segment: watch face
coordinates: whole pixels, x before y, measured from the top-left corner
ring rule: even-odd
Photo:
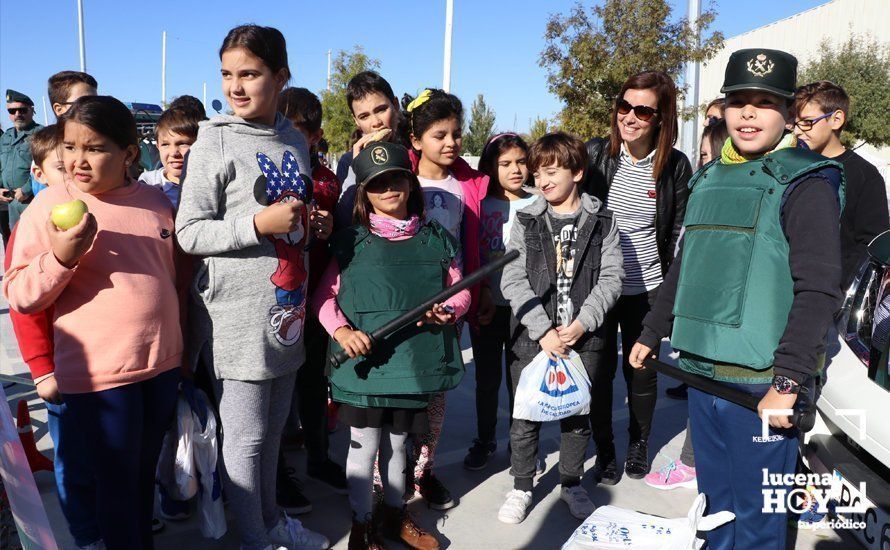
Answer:
[[[774,380],[774,388],[780,393],[785,394],[790,393],[793,388],[793,384],[791,380],[785,377],[776,377]]]

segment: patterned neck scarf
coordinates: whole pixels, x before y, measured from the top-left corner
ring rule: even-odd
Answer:
[[[381,237],[389,239],[414,236],[418,232],[421,227],[420,220],[417,215],[413,215],[405,220],[400,220],[371,213],[369,217],[370,221],[370,228],[373,233]]]
[[[721,150],[721,164],[738,164],[746,162],[750,160],[743,157],[732,142],[731,138],[728,137]],[[797,137],[792,133],[787,133],[782,138],[775,148],[764,154],[766,155],[784,148],[792,148],[797,146]]]

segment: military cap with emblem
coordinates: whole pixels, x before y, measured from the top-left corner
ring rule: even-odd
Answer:
[[[17,102],[26,104],[31,106],[35,106],[33,102],[28,96],[17,91],[10,89],[6,89],[6,103],[15,103]]]
[[[789,53],[777,50],[757,48],[739,50],[732,53],[726,66],[724,82],[720,92],[727,94],[731,92],[746,90],[760,90],[769,92],[788,99],[793,99],[796,85],[797,59]]]
[[[354,160],[352,166],[358,185],[364,185],[374,178],[384,173],[399,171],[406,172],[413,175],[411,162],[407,149],[399,144],[387,142],[372,142],[364,148]]]

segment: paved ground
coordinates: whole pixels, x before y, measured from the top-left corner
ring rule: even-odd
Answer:
[[[560,500],[557,471],[559,427],[552,423],[542,429],[542,445],[546,458],[546,473],[537,480],[534,504],[529,516],[522,524],[513,526],[498,522],[495,516],[504,496],[512,487],[512,481],[507,472],[509,459],[506,451],[508,410],[502,405],[500,412],[498,451],[494,459],[484,471],[470,472],[462,468],[462,460],[475,432],[473,367],[470,350],[465,350],[468,372],[462,384],[448,395],[448,410],[436,471],[459,500],[458,507],[444,512],[430,511],[422,501],[413,501],[411,507],[423,527],[440,534],[444,548],[550,549],[559,547],[580,523],[569,514],[566,505]],[[587,478],[583,482],[596,506],[611,504],[666,517],[684,517],[696,493],[692,490],[657,491],[636,480],[625,478],[615,487],[595,487]],[[287,456],[304,481],[306,495],[313,501],[314,510],[301,518],[307,526],[328,536],[336,549],[345,549],[350,525],[347,497],[334,494],[324,486],[305,477],[305,453],[296,450]],[[678,456],[686,423],[686,402],[659,397],[650,448],[657,468],[665,461],[665,456]],[[158,549],[238,548],[238,542],[231,532],[217,542],[201,538],[197,519],[182,522],[168,522],[166,529],[156,537]],[[0,374],[22,374],[27,372],[17,348],[9,320],[7,305],[0,297]],[[59,508],[51,474],[42,472],[35,477],[56,536],[61,548],[74,548]],[[802,532],[796,536],[792,531],[790,548],[807,549],[852,548],[856,544],[831,532]],[[45,426],[46,411],[34,392],[24,396],[29,402],[39,448],[50,454],[52,445]],[[627,412],[621,375],[616,379],[615,418],[616,446],[621,451],[627,444]],[[342,464],[345,460],[346,430],[341,427],[333,436],[332,457]],[[659,383],[659,396],[674,383],[663,378]],[[7,389],[7,394],[20,393],[28,388],[18,385]],[[592,467],[594,450],[591,444],[587,468]],[[502,390],[501,403],[506,403],[506,393]]]

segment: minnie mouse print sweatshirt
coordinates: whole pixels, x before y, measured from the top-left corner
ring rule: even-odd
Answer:
[[[253,217],[271,203],[301,200],[309,203],[312,185],[308,148],[304,136],[279,114],[273,126],[258,124],[233,116],[220,115],[200,124],[199,136],[187,155],[182,178],[182,194],[176,220],[176,233],[184,252],[202,257],[191,289],[192,305],[189,315],[191,332],[187,341],[187,359],[193,367],[206,346],[217,378],[250,381],[267,380],[295,372],[305,360],[303,331],[307,305],[308,256],[305,251],[307,239],[305,208],[303,223],[290,233],[262,236],[255,229]]]

